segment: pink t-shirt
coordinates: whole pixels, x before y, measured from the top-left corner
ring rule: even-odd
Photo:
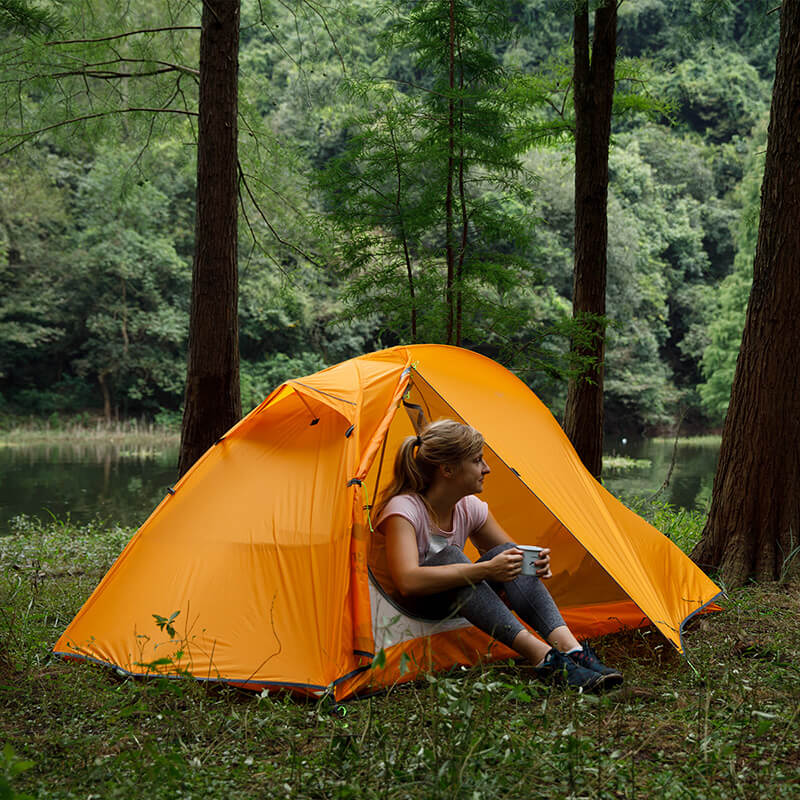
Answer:
[[[401,494],[393,497],[383,508],[375,523],[377,529],[389,516],[398,515],[409,521],[415,530],[420,564],[430,555],[449,545],[454,545],[462,549],[468,537],[482,527],[488,518],[488,504],[474,495],[468,495],[460,499],[456,504],[453,512],[452,529],[446,532],[434,525],[423,500],[416,494]],[[378,531],[378,538],[383,539],[382,531]]]

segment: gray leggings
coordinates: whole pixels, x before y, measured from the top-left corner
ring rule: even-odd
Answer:
[[[430,619],[444,619],[461,615],[478,628],[509,647],[523,627],[499,596],[503,592],[508,605],[544,639],[556,628],[565,625],[564,621],[551,596],[537,576],[520,575],[512,581],[503,583],[486,581],[429,595],[408,595],[400,598],[400,604],[415,615]],[[427,558],[422,567],[458,563],[471,563],[461,549],[451,545]],[[488,550],[478,561],[487,561],[503,551],[515,547],[514,543],[505,543]]]

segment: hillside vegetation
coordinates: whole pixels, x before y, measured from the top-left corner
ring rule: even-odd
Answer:
[[[192,7],[146,2],[122,9],[107,0],[87,0],[62,9],[61,30],[40,38],[0,32],[3,113],[0,123],[0,415],[104,410],[107,415],[176,419],[182,403],[193,243],[195,124],[192,115],[143,112],[105,113],[109,108],[195,108],[198,19]],[[444,218],[437,194],[437,126],[421,124],[436,85],[435,47],[409,24],[411,3],[386,8],[359,0],[326,6],[245,0],[242,7],[240,63],[240,335],[243,405],[250,409],[280,381],[373,349],[411,340],[401,265],[393,260],[403,241],[394,218],[379,215],[365,185],[384,198],[392,180],[380,158],[397,156],[416,229],[408,234],[424,309],[417,339],[442,340],[435,283]],[[749,292],[778,21],[767,3],[705,3],[698,0],[641,0],[620,5],[618,85],[611,157],[606,413],[608,428],[633,433],[668,427],[681,416],[696,429],[715,427],[724,415]],[[464,280],[465,344],[504,362],[534,388],[558,416],[563,408],[572,280],[572,194],[569,4],[550,0],[512,2],[503,25],[476,27],[474,47],[496,66],[473,69],[483,83],[470,176],[472,271]],[[93,81],[69,74],[74,64],[92,65]],[[148,73],[140,79],[118,77],[123,68]]]

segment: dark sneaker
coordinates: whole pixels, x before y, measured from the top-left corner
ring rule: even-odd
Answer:
[[[602,687],[605,680],[604,676],[597,672],[583,667],[554,648],[552,648],[547,654],[542,665],[533,668],[534,674],[543,681],[566,686],[588,692],[595,691]]]
[[[587,642],[583,642],[581,651],[567,654],[574,663],[582,668],[590,670],[604,676],[603,687],[607,689],[619,686],[623,681],[623,676],[618,670],[605,666],[597,657]]]

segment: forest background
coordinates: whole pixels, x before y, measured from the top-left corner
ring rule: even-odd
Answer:
[[[133,7],[93,0],[73,6],[68,44],[52,45],[54,39],[2,33],[3,118],[0,146],[0,414],[96,413],[178,423],[185,375],[192,259],[195,185],[197,9],[189,4],[140,3]],[[627,0],[619,8],[618,108],[613,120],[609,191],[608,334],[605,380],[606,430],[631,435],[662,430],[681,418],[696,431],[715,428],[725,416],[752,274],[778,23],[769,3]],[[402,244],[395,225],[376,221],[362,205],[369,185],[386,195],[390,175],[369,172],[370,135],[395,130],[420,143],[420,97],[430,97],[436,71],[402,35],[401,3],[380,6],[358,0],[329,6],[247,0],[242,5],[240,64],[240,330],[242,401],[248,411],[280,382],[361,353],[411,340],[403,271],[388,255]],[[484,221],[472,282],[467,281],[464,345],[498,359],[517,372],[560,418],[564,406],[571,316],[574,160],[571,136],[571,4],[550,0],[507,3],[509,27],[477,34],[500,68],[491,72],[492,96],[505,98],[504,134],[517,148],[499,173],[481,164],[468,190]],[[419,210],[436,172],[411,146],[394,150],[406,166],[404,190]],[[418,284],[440,267],[441,218],[431,217],[416,239]],[[419,340],[444,340],[433,287],[416,335]],[[74,83],[68,65],[95,65],[91,92]],[[135,82],[108,68],[113,55],[151,79]],[[111,97],[118,107],[143,110],[105,114]],[[146,33],[86,43],[136,30]]]

